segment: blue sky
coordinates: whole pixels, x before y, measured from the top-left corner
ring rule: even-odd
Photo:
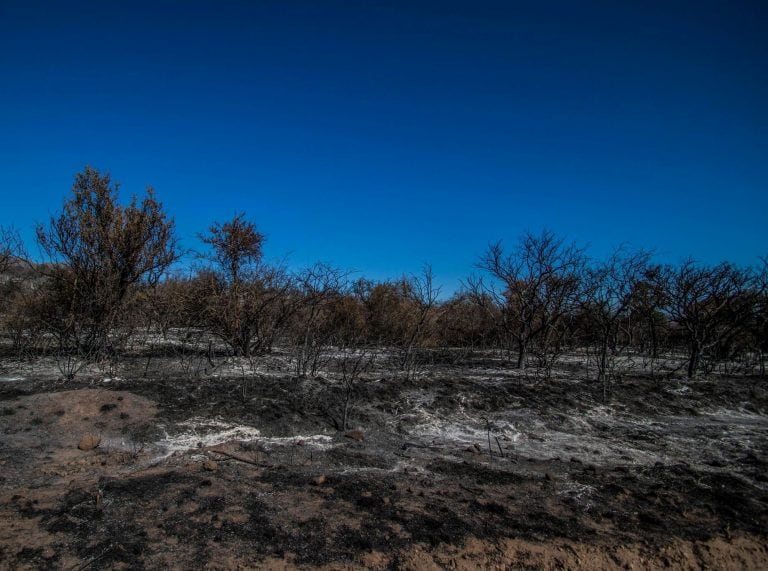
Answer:
[[[14,224],[31,242],[34,225],[59,209],[75,174],[87,164],[112,173],[126,197],[151,184],[176,221],[184,246],[197,247],[195,233],[242,210],[268,235],[267,255],[297,267],[321,260],[379,279],[417,271],[428,261],[447,291],[454,290],[489,242],[501,239],[511,244],[522,231],[547,228],[587,245],[597,257],[621,242],[656,249],[662,262],[690,255],[708,263],[727,259],[746,265],[768,251],[768,2],[486,2],[268,1],[42,2],[34,0],[0,0],[0,224]]]

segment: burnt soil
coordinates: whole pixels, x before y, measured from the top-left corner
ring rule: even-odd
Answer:
[[[0,568],[99,569],[313,567],[340,568],[566,568],[574,566],[588,568],[757,568],[768,565],[768,381],[757,378],[714,378],[688,383],[634,375],[615,383],[607,401],[601,386],[566,368],[550,380],[523,377],[494,363],[477,362],[461,366],[445,366],[407,380],[380,372],[361,382],[355,394],[351,434],[333,428],[339,401],[339,386],[323,376],[299,380],[282,370],[246,379],[230,376],[189,379],[182,376],[102,378],[93,376],[65,383],[42,376],[0,381]],[[192,425],[201,440],[186,447],[170,444]],[[80,450],[77,444],[86,433],[102,439],[96,449]],[[244,436],[237,427],[259,430],[258,437]],[[206,439],[218,427],[224,437]],[[206,418],[219,424],[204,428]]]

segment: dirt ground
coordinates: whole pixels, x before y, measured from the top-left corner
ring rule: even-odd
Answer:
[[[638,372],[616,383],[609,400],[567,360],[549,381],[524,377],[493,359],[435,367],[407,381],[379,371],[359,385],[352,417],[355,430],[335,431],[331,420],[339,404],[339,390],[329,374],[299,381],[278,360],[248,376],[225,370],[204,377],[89,374],[69,382],[6,361],[0,380],[0,569],[237,569],[241,568],[406,569],[768,569],[768,382],[757,378],[717,378],[693,382],[659,380]]]

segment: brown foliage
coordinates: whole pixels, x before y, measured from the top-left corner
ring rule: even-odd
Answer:
[[[65,201],[62,214],[52,217],[47,226],[37,226],[38,244],[52,263],[40,268],[46,279],[45,291],[49,294],[40,317],[50,331],[56,335],[62,352],[75,351],[84,359],[93,359],[116,349],[109,335],[122,325],[123,310],[131,292],[139,284],[155,284],[166,270],[178,257],[174,235],[174,225],[164,212],[150,187],[140,203],[134,195],[128,206],[120,206],[118,199],[118,185],[112,183],[109,174],[104,175],[87,166],[84,171],[76,175],[70,200]]]

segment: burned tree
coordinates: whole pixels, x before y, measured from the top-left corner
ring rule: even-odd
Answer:
[[[484,350],[492,347],[498,342],[497,311],[490,300],[486,302],[481,299],[476,299],[469,291],[460,291],[441,305],[441,309],[437,316],[435,326],[435,334],[438,346],[445,348],[457,348],[461,349],[457,356],[467,355],[477,349]],[[489,306],[489,310],[484,309]]]
[[[489,275],[496,284],[486,284],[480,279],[470,279],[468,288],[479,302],[487,303],[492,300],[498,309],[504,336],[514,345],[517,351],[517,368],[525,368],[530,350],[536,349],[537,354],[548,369],[553,365],[549,357],[555,356],[561,348],[565,331],[563,327],[565,318],[575,305],[578,297],[585,260],[583,250],[574,244],[569,244],[549,231],[544,231],[538,236],[528,233],[522,236],[514,250],[509,254],[505,253],[501,242],[491,245],[478,263],[478,267]]]
[[[244,213],[239,213],[230,221],[223,223],[214,223],[209,229],[208,234],[200,235],[201,241],[210,247],[210,251],[205,257],[212,261],[222,282],[229,286],[236,288],[245,282],[251,279],[263,257],[262,247],[265,240],[264,235],[258,232],[254,224],[246,220]]]
[[[414,373],[417,366],[416,351],[417,346],[423,339],[429,324],[429,320],[437,305],[440,288],[434,284],[434,278],[431,266],[425,266],[421,275],[415,275],[403,281],[405,286],[404,291],[406,297],[407,311],[409,319],[405,320],[406,327],[399,341],[400,359],[400,369],[407,377]]]
[[[615,251],[605,260],[587,270],[583,297],[582,301],[592,337],[596,345],[596,357],[598,380],[603,382],[605,396],[611,372],[614,368],[616,359],[631,344],[631,318],[633,307],[634,294],[647,272],[650,254],[644,251],[628,252],[620,248]]]
[[[360,390],[360,386],[366,375],[373,367],[376,361],[377,352],[366,343],[367,325],[364,304],[359,297],[347,294],[336,298],[328,306],[328,322],[333,333],[332,342],[336,350],[334,384],[327,401],[321,405],[323,412],[330,420],[337,430],[347,430],[350,426],[350,421]]]
[[[46,279],[45,287],[49,297],[43,317],[57,341],[59,354],[76,355],[81,361],[101,358],[119,348],[120,335],[109,335],[119,331],[126,303],[138,284],[155,284],[178,256],[173,221],[166,216],[152,189],[148,188],[145,197],[140,201],[134,196],[128,206],[120,206],[118,199],[118,185],[111,182],[109,174],[103,175],[93,168],[87,168],[76,176],[72,190],[73,196],[64,203],[63,213],[52,218],[47,226],[37,226],[37,241],[51,263],[41,267]],[[67,373],[70,377],[75,371],[69,365]]]
[[[409,376],[416,370],[418,349],[426,337],[437,306],[440,288],[435,285],[431,267],[426,265],[420,275],[405,276],[397,280],[374,283],[360,280],[354,286],[366,309],[370,342],[391,348],[395,356],[392,363],[397,371]]]
[[[760,288],[759,282],[751,269],[741,269],[729,263],[722,263],[716,266],[700,266],[690,259],[675,267],[667,267],[663,275],[667,296],[666,310],[673,324],[682,336],[687,347],[687,378],[693,378],[701,368],[702,359],[715,359],[717,347],[725,342],[749,321],[755,310]]]
[[[24,259],[22,242],[18,233],[14,228],[7,228],[0,225],[0,334],[5,334],[10,336],[17,354],[20,347],[19,341],[28,336],[18,326],[25,316],[18,310],[24,310],[21,306],[23,302],[22,298],[23,292],[22,284],[24,280],[19,278],[19,261]]]
[[[346,277],[344,273],[325,264],[316,264],[297,275],[296,279],[299,298],[296,311],[292,320],[292,328],[297,376],[302,377],[315,374],[320,364],[324,349],[329,345],[334,335],[329,316],[329,304],[345,292]]]
[[[768,351],[768,257],[761,258],[762,266],[757,278],[756,288],[757,292],[756,301],[756,306],[753,319],[750,323],[749,330],[751,334],[751,347],[756,355],[760,376],[765,378],[765,356]]]
[[[253,223],[246,220],[243,214],[238,214],[230,222],[212,224],[207,234],[201,235],[201,240],[210,247],[210,251],[200,256],[212,262],[211,268],[201,274],[199,296],[205,299],[203,320],[205,328],[218,337],[232,350],[235,356],[250,357],[254,354],[270,349],[277,330],[284,326],[295,307],[296,301],[291,289],[293,284],[284,269],[264,263],[262,248],[265,239]]]
[[[659,350],[666,332],[668,323],[663,311],[667,302],[666,285],[663,278],[664,274],[663,268],[658,265],[652,265],[646,269],[641,279],[637,281],[631,294],[631,318],[637,333],[637,344],[640,350],[650,357],[652,364],[659,356]]]
[[[5,274],[16,260],[22,258],[23,246],[19,234],[14,228],[8,228],[0,225],[0,275]]]

